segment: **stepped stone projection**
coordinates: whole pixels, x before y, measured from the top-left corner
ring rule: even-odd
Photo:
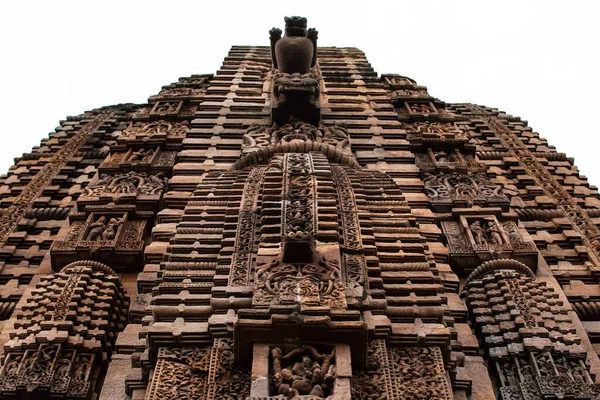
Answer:
[[[317,47],[317,30],[307,28],[306,18],[286,18],[285,32],[273,27],[269,46],[233,46],[216,75],[192,75],[164,87],[146,103],[109,106],[66,119],[40,146],[18,158],[8,174],[0,176],[0,395],[1,399],[116,399],[265,400],[269,399],[468,400],[600,400],[600,196],[564,153],[559,153],[520,119],[491,108],[469,104],[448,104],[433,97],[412,79],[399,75],[376,75],[360,49]]]

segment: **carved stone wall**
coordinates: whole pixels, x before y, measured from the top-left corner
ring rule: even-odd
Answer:
[[[145,103],[110,106],[67,119],[36,148],[20,157],[0,181],[0,389],[5,398],[69,398],[312,399],[596,399],[600,360],[596,354],[600,337],[600,288],[598,280],[600,197],[565,154],[559,153],[523,121],[491,108],[467,104],[448,104],[430,95],[426,87],[403,75],[377,75],[360,49],[317,46],[317,32],[301,17],[288,17],[284,31],[272,28],[269,46],[233,46],[216,75],[194,75],[165,86]]]

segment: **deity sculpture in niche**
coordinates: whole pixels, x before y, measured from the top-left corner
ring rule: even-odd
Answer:
[[[270,30],[271,51],[274,69],[271,102],[272,118],[275,123],[282,125],[293,119],[298,119],[316,125],[320,122],[320,99],[319,78],[314,69],[317,56],[317,31],[313,28],[307,30],[307,19],[302,17],[286,17],[285,37],[281,37],[282,31],[276,27]]]
[[[272,373],[271,380],[272,391],[277,395],[287,396],[291,398],[308,395],[318,398],[325,398],[332,393],[336,376],[335,349],[323,355],[312,346],[304,345],[284,352],[281,347],[276,347],[271,350],[271,369]]]
[[[133,268],[141,266],[144,244],[143,237],[145,232],[150,229],[149,220],[154,216],[152,212],[137,211],[135,206],[110,204],[105,206],[87,206],[86,212],[72,213],[70,217],[71,227],[65,239],[54,242],[51,248],[51,255],[52,265],[57,268],[82,258],[101,261],[111,266]]]
[[[450,252],[450,264],[459,271],[471,272],[480,262],[501,258],[513,258],[535,269],[537,262],[537,250],[531,238],[522,234],[518,227],[516,222],[507,215],[503,215],[500,209],[486,209],[467,208],[454,210],[455,216],[441,222],[448,244]]]

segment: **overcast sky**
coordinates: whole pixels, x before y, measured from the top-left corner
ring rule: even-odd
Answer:
[[[430,94],[447,102],[470,102],[499,108],[511,114],[520,116],[560,151],[574,157],[577,165],[593,184],[600,185],[600,169],[595,161],[600,157],[600,125],[595,121],[598,111],[596,96],[600,88],[600,2],[566,1],[359,1],[193,1],[28,1],[6,0],[0,2],[0,114],[3,143],[0,147],[0,173],[6,171],[16,157],[36,145],[65,117],[105,105],[129,102],[140,103],[159,91],[161,86],[195,73],[213,73],[219,68],[231,45],[268,45],[268,30],[274,26],[284,28],[283,16],[306,15],[309,26],[319,30],[319,46],[352,46],[362,49],[378,73],[398,73],[409,76],[428,87]]]

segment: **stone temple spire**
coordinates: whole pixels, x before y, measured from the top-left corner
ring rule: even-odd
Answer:
[[[34,399],[347,400],[494,400],[600,399],[598,345],[600,335],[599,236],[600,200],[596,186],[591,186],[564,153],[559,153],[520,119],[492,108],[468,104],[448,104],[429,95],[426,87],[401,74],[378,75],[358,48],[317,47],[317,30],[307,28],[306,17],[285,17],[285,33],[274,27],[270,32],[270,46],[233,46],[216,75],[192,75],[165,86],[145,103],[109,106],[66,119],[41,145],[17,159],[8,174],[0,176],[0,399]]]

